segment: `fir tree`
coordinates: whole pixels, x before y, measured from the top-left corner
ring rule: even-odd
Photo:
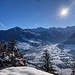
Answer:
[[[9,42],[7,46],[6,45],[4,41],[1,42],[0,47],[0,67],[4,67],[13,66],[25,66],[26,64],[26,62],[27,60],[23,58],[23,55],[21,55],[17,52],[19,52],[19,48],[18,50],[16,43],[17,44],[15,40],[15,39],[12,38]]]
[[[49,50],[45,50],[41,58],[41,64],[39,65],[39,69],[43,70],[50,73],[54,74],[55,70],[54,69],[51,61],[52,59],[48,51]]]
[[[19,50],[16,46],[16,40],[13,38],[11,38],[8,44],[8,49],[10,60],[10,62],[12,66],[16,66],[16,59],[19,55],[18,52]]]
[[[16,45],[17,44],[15,39],[13,38],[12,37],[8,44],[8,51],[11,53],[15,53],[13,54],[17,57],[18,56],[18,52],[19,50]]]
[[[3,39],[0,45],[1,45],[1,48],[2,52],[6,52],[6,45],[4,40]]]

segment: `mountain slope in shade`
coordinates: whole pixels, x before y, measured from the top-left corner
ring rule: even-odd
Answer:
[[[54,37],[56,37],[52,40],[57,41],[61,41],[62,42],[68,39],[75,31],[75,26],[69,26],[71,27],[67,26],[66,28],[62,28],[60,27],[56,28],[56,27],[45,28],[39,27],[35,29],[31,29],[31,31],[38,32],[42,32],[46,31],[50,33],[49,34],[53,36]]]
[[[66,45],[72,45],[70,46],[75,45],[75,33],[73,33],[67,40],[58,45],[60,47],[64,47]]]
[[[66,38],[67,40],[69,36],[70,37],[75,31],[75,26],[71,26],[73,27],[59,28],[54,28],[56,27],[50,28],[44,28],[40,27],[35,29],[23,29],[19,27],[15,27],[7,30],[0,30],[0,42],[1,40],[10,41],[8,40],[12,37],[16,39],[18,41],[24,42],[28,42],[28,40],[33,39],[38,41],[39,40],[53,42],[62,42],[66,40]]]
[[[36,36],[35,32],[30,31],[26,29],[22,29],[19,27],[14,27],[16,28],[12,28],[8,30],[2,31],[4,30],[0,31],[0,41],[3,40],[7,41],[12,37],[16,39],[18,41],[28,41],[24,39],[31,39],[32,38],[37,39],[38,36]]]
[[[75,55],[75,33],[73,33],[67,40],[59,44],[58,46],[60,49],[64,49],[69,50],[69,53],[73,55]]]
[[[44,72],[40,70],[38,70],[34,68],[28,67],[12,67],[8,68],[0,70],[0,75],[54,75],[46,72]]]
[[[69,39],[65,41],[64,44],[75,44],[75,33],[74,33],[68,38]]]

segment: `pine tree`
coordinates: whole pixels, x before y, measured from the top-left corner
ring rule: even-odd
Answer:
[[[41,58],[41,64],[39,65],[39,69],[43,70],[50,73],[54,74],[55,70],[54,69],[51,61],[52,59],[48,51],[49,50],[45,50]]]

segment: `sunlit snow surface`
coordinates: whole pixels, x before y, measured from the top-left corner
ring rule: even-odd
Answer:
[[[40,70],[38,70],[34,68],[28,67],[9,67],[11,68],[7,68],[0,70],[0,75],[52,75],[54,74],[50,74],[46,72],[44,72]]]
[[[18,46],[19,48],[25,50],[26,49],[28,49],[33,48],[27,43],[23,43],[25,42],[21,43],[19,41]]]

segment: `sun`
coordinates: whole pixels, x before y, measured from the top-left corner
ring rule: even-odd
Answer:
[[[64,8],[66,9],[62,9],[61,12],[61,16],[64,16],[68,14],[68,8]]]

